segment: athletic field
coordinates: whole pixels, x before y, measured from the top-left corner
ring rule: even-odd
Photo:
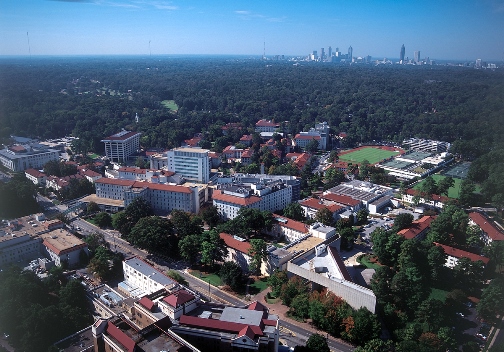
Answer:
[[[462,181],[460,178],[453,178],[454,182],[454,186],[449,189],[448,192],[448,197],[451,198],[458,199],[460,190],[460,185]],[[433,178],[436,182],[437,183],[442,179],[446,178],[448,176],[438,175],[440,174],[436,174],[432,175]],[[412,188],[415,189],[420,189],[421,186],[424,181],[421,181]]]
[[[161,102],[161,106],[162,105],[166,108],[172,111],[176,111],[175,112],[178,110],[178,106],[175,102],[174,100],[165,100]]]
[[[365,160],[369,160],[370,164],[375,164],[393,156],[399,155],[403,151],[401,150],[389,147],[373,146],[367,146],[365,147],[361,147],[340,153],[338,158],[342,161],[356,163],[360,163]]]

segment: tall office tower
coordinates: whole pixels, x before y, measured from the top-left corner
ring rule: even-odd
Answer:
[[[353,49],[351,45],[348,50],[348,59],[351,60],[352,60],[353,56]]]
[[[420,51],[414,51],[414,61],[415,63],[419,63],[420,61]]]
[[[401,64],[404,63],[405,53],[405,48],[404,44],[403,44],[400,51],[400,62]]]
[[[330,45],[328,48],[328,58],[331,58],[332,56],[332,48]]]
[[[325,49],[323,48],[321,48],[321,51],[320,60],[323,61],[325,60]]]
[[[318,60],[318,54],[316,50],[314,50],[312,56],[313,54],[313,60]]]

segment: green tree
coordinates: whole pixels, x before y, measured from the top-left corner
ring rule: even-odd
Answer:
[[[84,241],[88,246],[88,248],[92,255],[95,253],[98,247],[102,246],[108,249],[109,248],[109,244],[108,243],[105,239],[103,234],[102,233],[94,232],[89,235],[84,237]]]
[[[306,346],[309,350],[309,351],[318,352],[330,352],[330,348],[329,348],[327,340],[324,336],[317,333],[318,334],[312,334],[307,341]]]
[[[137,197],[126,207],[124,211],[119,212],[114,215],[112,219],[112,223],[114,228],[121,232],[124,237],[129,240],[129,235],[132,229],[135,225],[141,218],[151,216],[154,214],[152,208],[148,202],[144,199],[140,197]]]
[[[201,249],[201,235],[187,235],[181,239],[178,243],[179,254],[183,259],[188,261],[191,265],[195,263]]]
[[[369,212],[367,209],[363,208],[363,209],[358,210],[357,215],[356,213],[357,221],[361,224],[362,224],[366,223],[368,218]]]
[[[213,228],[218,225],[221,220],[217,207],[216,207],[212,205],[204,208],[200,211],[200,215],[204,222],[211,228]]]
[[[400,213],[395,217],[394,222],[394,229],[395,231],[399,231],[402,229],[409,227],[412,223],[414,218],[412,214],[408,213]]]
[[[148,216],[140,219],[131,230],[129,237],[130,243],[131,243],[141,248],[154,252],[166,252],[170,254],[176,254],[177,252],[178,241],[174,233],[173,224],[168,219],[157,216]]]
[[[324,225],[328,226],[332,226],[334,223],[333,213],[326,207],[323,207],[316,212],[315,217],[314,216],[315,221],[322,223]]]
[[[95,202],[89,202],[86,207],[86,211],[89,213],[99,212],[100,210],[99,205]]]
[[[288,280],[288,282],[283,285],[281,291],[280,297],[282,301],[282,304],[289,306],[291,305],[291,303],[295,296],[308,292],[308,287],[299,277],[295,276]]]
[[[459,197],[459,204],[463,207],[470,207],[468,206],[474,205],[474,193],[476,188],[474,183],[470,180],[466,179],[463,179],[460,186]]]
[[[341,335],[350,341],[359,345],[363,345],[370,340],[378,338],[380,334],[381,330],[380,324],[376,316],[372,313],[365,307],[361,307],[352,314],[353,326],[350,331],[346,331]]]
[[[341,237],[341,247],[344,249],[349,249],[353,248],[353,246],[355,238],[355,234],[354,230],[350,227],[346,227],[339,230],[339,233]]]
[[[318,141],[314,138],[308,142],[305,147],[305,150],[308,152],[312,154],[314,154],[318,151],[319,147],[319,141]]]
[[[101,228],[104,228],[112,226],[112,218],[109,213],[103,212],[101,212],[95,216],[94,220],[97,225]]]
[[[224,283],[230,286],[234,290],[239,289],[243,284],[243,274],[242,270],[239,265],[235,262],[228,261],[228,262],[223,263],[219,271],[219,275]]]
[[[267,245],[265,241],[261,239],[251,239],[250,242],[251,247],[248,253],[251,259],[250,261],[249,268],[252,273],[256,273],[260,272],[261,266],[263,261],[267,259]]]
[[[504,280],[502,276],[498,276],[490,282],[490,284],[484,289],[482,293],[481,298],[476,307],[477,312],[478,311],[479,315],[491,321],[495,319],[496,315],[500,315],[504,314]]]
[[[324,179],[324,189],[326,190],[334,187],[338,185],[345,180],[345,176],[343,172],[340,171],[335,168],[330,168],[325,172]]]
[[[289,204],[284,208],[283,214],[284,214],[287,218],[298,221],[304,221],[305,217],[304,212],[301,206],[298,202],[294,202]]]
[[[187,281],[181,274],[174,270],[168,270],[166,273],[166,275],[177,282],[182,285],[188,286],[188,282]]]
[[[449,189],[454,186],[455,182],[453,178],[448,176],[438,181],[437,186],[437,194],[442,195],[448,196]]]
[[[271,288],[271,292],[274,297],[279,297],[281,293],[282,286],[287,283],[289,279],[288,278],[286,271],[284,271],[276,270],[272,275],[268,277],[268,284]]]
[[[188,235],[197,234],[201,234],[203,231],[203,224],[201,218],[181,210],[173,210],[170,215],[170,219],[174,226],[179,237],[183,238]]]
[[[94,275],[100,279],[105,279],[109,276],[110,272],[110,267],[109,262],[112,258],[111,254],[107,248],[103,246],[99,246],[96,250],[94,255],[89,263],[88,268]]]
[[[215,230],[211,230],[204,233],[204,239],[201,245],[201,262],[207,265],[214,266],[216,261],[224,261],[224,259],[227,255],[228,251],[224,241],[220,238],[219,233]]]
[[[427,202],[432,200],[432,196],[436,193],[437,189],[437,185],[435,180],[434,180],[432,176],[429,176],[425,178],[425,179],[421,184],[420,188],[420,192],[423,199],[424,198]]]

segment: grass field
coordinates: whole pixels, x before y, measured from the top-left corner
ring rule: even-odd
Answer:
[[[395,156],[399,154],[398,152],[380,149],[376,147],[366,147],[344,154],[339,155],[339,159],[342,161],[360,163],[364,160],[368,160],[372,164],[374,164],[392,156]]]
[[[460,187],[462,180],[457,178],[453,178],[454,182],[454,186],[449,189],[448,193],[448,197],[451,198],[458,199],[460,190]],[[446,178],[446,176],[435,174],[436,175],[432,175],[433,179],[437,182],[438,182],[442,179]],[[420,189],[421,186],[424,181],[417,183],[413,188],[414,189]]]
[[[164,106],[164,107],[172,111],[176,111],[175,112],[178,110],[178,106],[175,102],[174,100],[165,100],[160,103]]]
[[[431,298],[439,300],[443,302],[445,302],[448,291],[443,290],[434,288],[432,288],[431,291],[429,298]]]
[[[249,293],[252,294],[256,294],[266,289],[268,286],[267,278],[262,278],[260,279],[255,279],[253,285],[252,283],[249,287]]]
[[[214,286],[221,286],[222,282],[220,278],[217,274],[213,273],[203,273],[197,270],[193,270],[189,272],[192,275],[199,278],[204,281],[209,283]]]

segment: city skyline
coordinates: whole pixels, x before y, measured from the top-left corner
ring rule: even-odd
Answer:
[[[0,55],[171,55],[175,54],[232,55],[281,55],[294,56],[307,55],[317,48],[353,48],[353,56],[365,56],[398,58],[402,43],[406,46],[406,57],[412,58],[415,51],[420,51],[424,57],[436,59],[504,61],[504,2],[500,0],[425,1],[420,4],[394,1],[365,1],[356,3],[339,1],[294,2],[278,1],[272,3],[261,0],[251,3],[244,1],[225,2],[221,0],[210,3],[197,0],[152,1],[148,0],[55,0],[36,1],[21,0],[0,3],[0,32],[3,38],[0,44]]]

